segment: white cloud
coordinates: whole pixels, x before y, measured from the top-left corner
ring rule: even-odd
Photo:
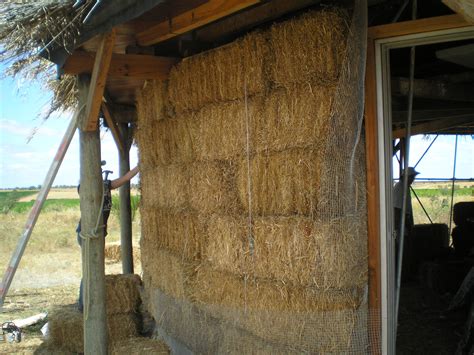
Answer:
[[[17,122],[12,120],[2,119],[0,119],[0,129],[2,132],[2,134],[11,134],[15,135],[26,136],[28,133],[28,129],[25,129],[25,127]]]

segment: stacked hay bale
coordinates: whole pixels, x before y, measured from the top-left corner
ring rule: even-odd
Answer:
[[[456,225],[453,229],[452,232],[453,243],[456,254],[461,257],[464,257],[474,253],[474,202],[468,201],[456,203],[453,208],[453,220]]]
[[[363,139],[349,139],[358,129],[355,118],[345,119],[344,113],[334,109],[346,49],[347,17],[337,9],[310,13],[273,26],[270,30],[252,33],[226,46],[185,59],[172,70],[168,83],[148,82],[138,97],[138,142],[140,151],[142,236],[141,245],[145,287],[148,293],[147,305],[163,332],[198,352],[251,352],[276,353],[280,351],[343,352],[360,347],[365,350],[366,330],[367,249],[365,203],[365,164]],[[332,136],[341,131],[342,143],[335,145]]]
[[[109,346],[111,353],[122,353],[120,349],[127,351],[130,346],[129,343],[133,340],[135,349],[148,349],[153,345],[159,354],[166,348],[163,343],[149,339],[138,337],[141,330],[141,318],[139,310],[141,303],[141,299],[139,289],[141,286],[141,281],[138,275],[106,275],[107,328],[108,328]],[[45,345],[51,350],[61,350],[74,353],[83,353],[84,346],[83,333],[83,313],[78,311],[76,305],[65,305],[52,310],[48,316],[49,328],[49,336]]]
[[[106,243],[104,250],[104,255],[106,263],[116,263],[122,261],[121,248],[121,242],[112,242],[110,243]],[[135,264],[140,264],[140,258],[141,254],[139,245],[134,242],[132,246],[133,248],[133,259]]]

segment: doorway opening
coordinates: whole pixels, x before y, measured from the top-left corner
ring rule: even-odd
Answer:
[[[474,308],[467,296],[458,306],[454,303],[463,283],[474,266],[474,233],[470,233],[470,217],[459,217],[470,213],[474,200],[472,193],[474,164],[472,156],[474,139],[474,28],[462,28],[396,37],[377,41],[376,51],[378,76],[379,138],[379,146],[382,164],[380,168],[381,184],[381,202],[385,206],[381,212],[382,309],[385,319],[387,349],[394,348],[396,343],[397,353],[440,353],[469,352],[474,340],[466,330],[473,321],[469,315]],[[415,47],[413,75],[410,75],[411,47]],[[399,179],[403,173],[417,177],[412,185],[410,177],[403,185],[403,179]]]

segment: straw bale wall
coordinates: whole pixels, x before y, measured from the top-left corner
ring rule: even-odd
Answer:
[[[241,99],[246,94],[251,95],[265,91],[266,85],[264,64],[269,49],[267,36],[263,33],[255,32],[229,45],[183,60],[181,64],[171,69],[169,84],[169,99],[177,113],[190,110],[195,111],[210,103]]]
[[[364,140],[355,116],[340,111],[339,98],[341,74],[347,55],[345,51],[348,31],[348,16],[340,10],[326,9],[304,14],[297,18],[276,24],[269,29],[252,33],[228,45],[185,59],[172,69],[168,83],[148,82],[138,95],[138,122],[137,139],[140,151],[142,236],[141,247],[147,308],[155,317],[159,330],[181,342],[195,352],[210,353],[348,352],[356,346],[365,349],[367,337],[367,248]]]

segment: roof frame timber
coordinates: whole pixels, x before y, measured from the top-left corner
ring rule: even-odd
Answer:
[[[118,128],[117,124],[114,119],[108,107],[107,103],[103,102],[102,103],[101,108],[106,122],[112,134],[112,135],[117,147],[121,154],[125,154],[125,151],[126,147]]]
[[[162,80],[167,79],[171,67],[180,60],[176,58],[134,54],[124,54],[112,53],[111,60],[108,72],[108,77],[131,77],[139,79],[158,79]],[[82,51],[76,51],[70,56],[69,56],[61,70],[64,73],[74,75],[92,72],[94,67],[94,59],[97,53]]]
[[[418,124],[411,127],[411,135],[426,134],[443,131],[460,126],[472,124],[474,118],[474,114],[466,114],[468,115],[451,116],[423,123]],[[406,128],[400,128],[392,131],[392,138],[402,138],[406,136]]]
[[[210,0],[205,3],[169,19],[161,22],[136,34],[137,41],[140,46],[148,46],[156,44],[177,36],[205,25],[232,14],[261,2],[261,0]]]
[[[414,82],[414,89],[413,93],[415,97],[451,101],[474,102],[474,95],[471,89],[472,85],[468,83],[460,83],[458,84],[435,80],[415,79]],[[408,95],[409,89],[409,79],[405,78],[392,78],[391,82],[392,88],[392,93],[395,95],[401,95],[405,96]]]
[[[84,131],[93,131],[97,129],[98,120],[107,78],[113,51],[115,40],[115,31],[113,28],[112,31],[104,35],[101,42],[95,57],[90,85],[86,102],[85,120],[82,127]]]

